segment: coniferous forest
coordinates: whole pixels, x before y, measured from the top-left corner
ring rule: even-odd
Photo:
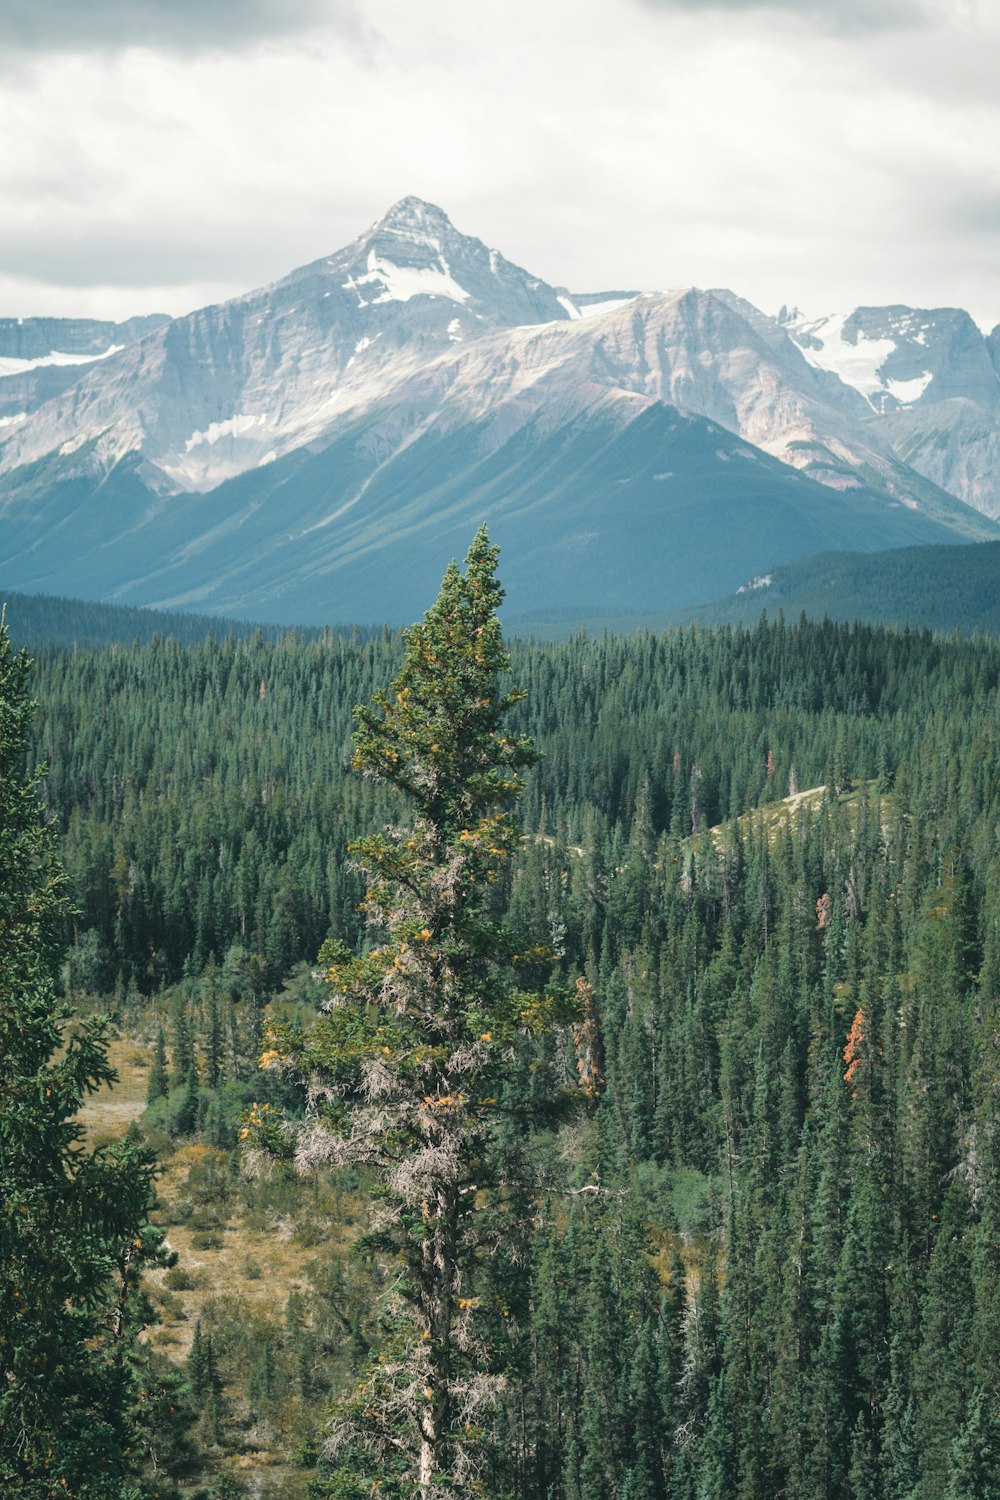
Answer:
[[[290,1150],[320,1120],[358,1119],[345,1057],[369,1070],[376,1049],[394,1063],[391,1090],[443,1064],[441,1036],[410,1031],[413,997],[392,1002],[379,966],[373,900],[400,952],[430,945],[437,909],[398,851],[473,845],[461,880],[489,882],[462,897],[462,929],[482,1042],[504,1042],[503,1065],[462,1053],[469,1078],[489,1077],[488,1120],[454,1147],[474,1164],[467,1187],[479,1238],[464,1254],[459,1285],[470,1326],[441,1378],[470,1392],[465,1434],[440,1450],[452,1465],[422,1483],[425,1495],[481,1494],[495,1500],[998,1500],[1000,1496],[1000,644],[925,633],[784,620],[560,644],[514,644],[496,672],[505,744],[523,746],[523,792],[491,781],[474,814],[391,772],[380,722],[353,715],[392,683],[420,683],[410,635],[210,638],[37,651],[26,689],[37,702],[20,775],[44,763],[35,793],[57,835],[68,897],[55,911],[59,987],[88,1028],[106,1010],[143,1074],[144,1108],[121,1148],[136,1202],[160,1159],[126,1398],[116,1400],[135,1495],[310,1496],[316,1500],[419,1494],[385,1414],[414,1331],[397,1310],[431,1238],[427,1202],[388,1181],[374,1155]],[[324,1033],[325,974],[386,1010],[376,1029]],[[206,1256],[245,1232],[254,1264],[196,1293]],[[508,1010],[477,967],[504,955],[513,967],[520,1011]],[[62,1295],[112,1317],[116,1284],[91,1281]],[[426,1398],[425,1446],[438,1440],[427,1398],[399,1383],[393,1412]],[[71,1473],[30,1495],[91,1494]],[[390,900],[379,856],[416,905]],[[4,1359],[18,1346],[18,1318],[4,1310]],[[461,1093],[424,1098],[440,1124]],[[159,1402],[155,1442],[134,1413]],[[0,1442],[18,1439],[0,1396]],[[0,1094],[0,1124],[27,1106]],[[381,1425],[375,1459],[356,1434]]]

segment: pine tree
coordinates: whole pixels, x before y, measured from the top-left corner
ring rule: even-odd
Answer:
[[[176,1087],[190,1083],[191,1079],[197,1077],[197,1068],[193,1030],[185,1000],[180,996],[174,1003],[172,1017],[172,1067],[170,1081],[171,1087]]]
[[[205,1395],[208,1385],[208,1363],[205,1345],[201,1330],[201,1319],[196,1321],[192,1342],[187,1359],[187,1373],[192,1393],[198,1400]]]
[[[259,1354],[251,1370],[248,1387],[248,1392],[251,1410],[258,1418],[266,1413],[273,1398],[276,1379],[276,1368],[273,1349],[270,1340],[265,1338],[261,1345]]]
[[[205,1049],[205,1080],[208,1087],[214,1090],[223,1079],[224,1044],[223,1020],[217,992],[214,983],[209,993],[207,1035]]]
[[[952,1445],[950,1459],[950,1471],[945,1500],[1000,1500],[1000,1421],[993,1410],[989,1391],[979,1386],[972,1396],[968,1418]]]
[[[169,1085],[169,1078],[164,1031],[161,1025],[158,1031],[156,1047],[147,1086],[147,1103],[151,1103],[167,1094]]]
[[[0,1085],[0,1493],[30,1500],[66,1495],[77,1500],[114,1500],[134,1491],[129,1478],[142,1450],[136,1383],[142,1378],[133,1355],[138,1316],[134,1288],[142,1262],[158,1256],[162,1238],[146,1224],[154,1168],[149,1157],[129,1139],[114,1147],[88,1152],[76,1116],[87,1094],[115,1079],[106,1051],[107,1018],[74,1021],[72,1009],[57,999],[53,980],[67,909],[66,889],[50,826],[41,821],[38,802],[39,774],[24,775],[33,706],[27,693],[28,658],[11,650],[5,620],[0,618],[0,1047],[4,1073]]]
[[[327,1453],[338,1467],[337,1494],[367,1494],[377,1478],[384,1497],[410,1492],[416,1482],[426,1500],[467,1496],[491,1463],[489,1441],[503,1379],[497,1356],[510,1306],[484,1293],[487,1270],[519,1230],[511,1115],[529,1102],[518,1098],[516,1054],[524,1039],[575,1013],[560,996],[519,990],[548,972],[549,955],[518,944],[500,923],[498,894],[520,833],[512,808],[522,788],[521,771],[537,758],[528,738],[505,731],[504,721],[522,695],[500,684],[508,663],[496,611],[503,593],[495,574],[497,555],[483,528],[470,549],[463,573],[453,562],[424,621],[405,633],[406,657],[391,690],[356,711],[354,769],[389,785],[416,807],[412,824],[360,839],[350,850],[370,878],[365,903],[378,943],[359,957],[337,942],[325,950],[333,1003],[304,1039],[282,1030],[270,1034],[261,1065],[296,1067],[310,1075],[315,1108],[298,1137],[299,1164],[364,1162],[380,1178],[381,1249],[397,1259],[400,1280],[384,1311],[381,1347],[353,1393],[335,1408]],[[282,1139],[263,1106],[252,1112],[243,1130],[248,1144]],[[507,1123],[502,1151],[496,1130],[502,1107]]]

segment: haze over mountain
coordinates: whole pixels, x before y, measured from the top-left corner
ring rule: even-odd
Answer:
[[[574,293],[549,285],[455,228],[440,208],[407,197],[349,246],[259,291],[150,328],[115,326],[92,335],[81,366],[30,354],[0,381],[0,578],[12,587],[293,622],[410,618],[424,606],[448,554],[461,551],[484,516],[503,547],[511,611],[564,606],[651,610],[682,606],[735,588],[750,572],[833,547],[869,549],[996,536],[988,493],[955,497],[959,465],[907,465],[899,454],[913,436],[904,426],[936,388],[965,412],[990,410],[996,346],[961,329],[929,374],[912,372],[919,355],[865,323],[837,325],[836,340],[880,361],[860,383],[850,359],[831,360],[832,330],[768,317],[729,291]],[[24,385],[56,369],[60,389]]]

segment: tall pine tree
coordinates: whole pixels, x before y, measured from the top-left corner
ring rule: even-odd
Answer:
[[[510,1119],[532,1102],[518,1097],[516,1055],[522,1038],[544,1032],[568,1009],[558,997],[519,989],[548,970],[548,954],[527,952],[500,921],[504,878],[520,836],[512,808],[522,789],[521,771],[537,758],[530,740],[505,730],[505,719],[521,696],[501,683],[508,664],[496,611],[503,594],[496,576],[497,552],[482,529],[468,553],[464,573],[453,563],[425,620],[406,633],[406,660],[391,689],[357,711],[354,769],[387,784],[415,807],[413,822],[359,840],[351,850],[369,880],[365,903],[377,944],[359,957],[337,942],[326,950],[332,999],[327,1013],[303,1040],[289,1029],[273,1034],[262,1063],[297,1067],[310,1076],[313,1111],[298,1136],[301,1162],[365,1163],[380,1179],[380,1249],[395,1258],[400,1272],[384,1314],[382,1344],[355,1390],[335,1408],[328,1451],[336,1468],[335,1495],[410,1494],[416,1484],[425,1500],[453,1500],[476,1492],[491,1463],[491,1442],[503,1380],[501,1350],[512,1309],[499,1290],[505,1248],[524,1226]],[[246,1125],[247,1139],[273,1134],[263,1108]],[[487,1294],[489,1271],[500,1272]]]

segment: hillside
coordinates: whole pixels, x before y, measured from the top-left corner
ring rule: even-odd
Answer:
[[[1000,635],[1000,543],[985,543],[974,546],[934,545],[886,550],[872,553],[828,552],[770,568],[746,580],[735,593],[682,609],[651,613],[593,613],[571,608],[518,615],[508,620],[511,631],[540,640],[563,640],[582,629],[589,633],[667,630],[696,622],[705,625],[750,625],[781,610],[789,621],[804,613],[810,619],[858,620],[903,628],[988,635]]]
[[[876,554],[828,553],[777,567],[745,584],[738,593],[668,617],[671,624],[697,620],[707,624],[752,623],[764,609],[770,614],[781,608],[789,619],[803,612],[811,618],[853,619],[948,632],[1000,634],[1000,543],[986,543],[973,547],[936,546],[896,549]]]
[[[149,642],[154,635],[190,645],[210,636],[220,640],[228,636],[244,640],[258,631],[271,640],[285,634],[285,627],[177,611],[170,612],[42,594],[28,595],[4,589],[0,582],[0,604],[7,605],[7,622],[12,641],[33,651]],[[304,639],[317,632],[304,629]]]

